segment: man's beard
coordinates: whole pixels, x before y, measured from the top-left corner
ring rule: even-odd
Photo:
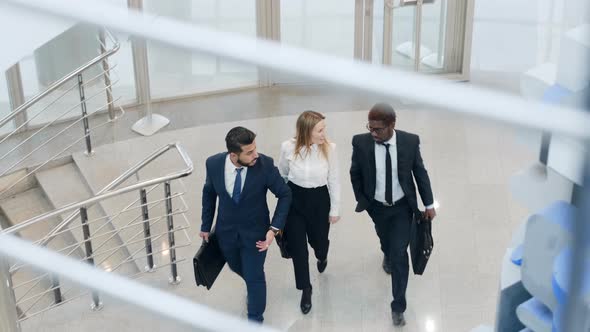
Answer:
[[[241,165],[242,166],[246,167],[250,167],[255,161],[257,161],[258,158],[257,158],[253,160],[248,164],[241,161],[239,157],[238,158],[237,163]]]

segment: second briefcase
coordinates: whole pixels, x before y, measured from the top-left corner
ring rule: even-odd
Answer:
[[[280,231],[278,235],[276,236],[275,240],[280,249],[281,257],[285,258],[286,259],[290,259],[291,257],[290,253],[288,251],[287,246],[287,242],[284,231]]]
[[[414,220],[412,224],[412,228],[410,242],[410,250],[412,266],[415,275],[422,275],[425,269],[434,246],[431,227],[431,221],[423,217],[421,213],[415,215]]]

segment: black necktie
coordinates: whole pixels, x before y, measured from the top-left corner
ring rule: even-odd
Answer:
[[[384,143],[383,144],[385,147],[386,151],[385,170],[386,185],[385,192],[385,199],[387,203],[392,204],[393,204],[392,185],[392,167],[391,162],[392,164],[389,148],[390,144]]]

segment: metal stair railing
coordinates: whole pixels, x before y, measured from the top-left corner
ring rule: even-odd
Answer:
[[[52,274],[57,274],[85,288],[89,288],[137,308],[146,313],[152,314],[167,320],[174,324],[189,328],[195,331],[231,331],[254,332],[272,332],[277,330],[270,327],[246,321],[228,314],[217,311],[206,306],[158,289],[150,287],[126,278],[91,267],[40,247],[32,245],[23,240],[13,236],[0,234],[0,301],[9,299],[10,289],[6,286],[10,281],[3,268],[5,258],[23,260],[28,263]],[[10,332],[17,332],[22,331],[16,318],[17,313],[13,306],[3,302],[0,308],[0,330]]]
[[[82,232],[83,241],[52,250],[63,255],[73,257],[76,250],[84,249],[84,261],[96,267],[101,267],[109,272],[117,271],[126,264],[146,261],[145,270],[133,273],[122,273],[131,278],[141,277],[144,273],[170,267],[170,283],[175,284],[180,282],[177,265],[186,259],[176,257],[176,250],[192,244],[187,229],[191,226],[185,214],[189,210],[183,195],[186,191],[182,178],[192,174],[193,164],[185,150],[176,142],[158,149],[130,168],[90,198],[48,212],[3,230],[0,234],[19,234],[25,229],[72,212],[46,234],[37,239],[30,239],[34,244],[45,247],[54,239],[66,233]],[[18,316],[19,322],[87,294],[73,287],[65,289],[56,275],[45,273],[12,285],[17,296],[16,304],[20,310]],[[146,180],[139,181],[139,172],[149,166],[155,166],[159,158],[171,150],[175,150],[183,164],[182,168],[165,175],[152,177]],[[112,214],[92,219],[87,215],[90,209],[110,199],[125,201],[124,208]],[[140,246],[118,261],[111,262],[113,255],[133,244]],[[110,240],[118,237],[123,231],[129,231],[132,235],[121,241],[121,245],[109,246]],[[19,262],[10,267],[11,276],[31,267]],[[100,309],[102,305],[98,294],[93,292],[91,308]],[[109,231],[105,226],[114,224],[115,220],[123,220],[123,223]],[[172,183],[178,183],[180,192],[173,192],[171,188]],[[163,196],[156,198],[157,189],[163,189]],[[124,183],[134,179],[138,182],[121,187]],[[134,199],[128,197],[134,191],[139,194]],[[183,238],[178,241],[176,234],[182,232]],[[72,224],[78,218],[81,222],[77,226]]]
[[[77,145],[83,141],[87,154],[92,154],[92,133],[123,115],[125,110],[116,105],[120,98],[113,98],[112,87],[120,81],[116,75],[116,65],[110,65],[107,60],[120,50],[120,44],[112,34],[105,30],[101,30],[97,38],[99,47],[97,56],[86,63],[52,84],[45,90],[33,97],[0,120],[0,128],[9,124],[17,118],[26,115],[26,120],[8,133],[0,137],[0,178],[17,174],[7,184],[0,188],[0,199],[14,193],[14,188],[50,162],[63,156]],[[88,111],[88,103],[99,99],[104,93],[107,102],[92,110]],[[109,113],[108,120],[91,124],[90,119],[101,113],[101,109]],[[77,91],[78,101],[72,105],[63,107],[59,102],[65,101],[69,96]],[[59,140],[80,125],[83,129],[81,133],[64,142]],[[57,147],[58,152],[48,158],[42,155],[53,142]],[[88,70],[100,65],[100,73],[91,77],[85,77],[84,73]],[[104,86],[98,90],[94,89],[87,96],[87,88],[104,79]],[[34,120],[40,121],[40,117],[49,117],[41,121],[42,125],[32,125]],[[34,106],[41,106],[41,109],[30,115]],[[52,130],[57,124],[64,124],[65,128]],[[80,109],[80,115],[72,115],[75,109]],[[113,45],[110,49],[107,45],[107,40]],[[63,110],[54,110],[58,106],[62,106]],[[25,168],[24,174],[17,173]],[[52,101],[49,97],[56,97]]]

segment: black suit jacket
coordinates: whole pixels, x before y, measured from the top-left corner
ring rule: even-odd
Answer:
[[[418,212],[416,189],[414,182],[415,177],[418,188],[423,204],[427,206],[433,203],[433,196],[429,177],[421,156],[419,146],[420,143],[419,136],[399,130],[395,130],[396,134],[397,161],[398,171],[398,179],[405,196],[414,211]],[[375,148],[375,142],[370,133],[354,135],[352,142],[353,147],[352,160],[350,171],[351,180],[357,204],[355,211],[362,212],[368,208],[374,198],[376,183]]]
[[[226,232],[237,232],[243,236],[260,240],[263,235],[268,231],[269,224],[281,230],[284,226],[291,202],[291,190],[280,175],[278,169],[274,166],[273,159],[260,153],[256,164],[248,169],[240,201],[237,205],[228,193],[225,186],[225,162],[227,153],[220,153],[208,158],[206,162],[206,180],[203,188],[202,203],[201,231],[209,233],[212,227],[217,199],[219,199],[216,222],[216,231],[219,236]],[[279,199],[272,220],[270,219],[267,201],[267,193],[268,189]]]

